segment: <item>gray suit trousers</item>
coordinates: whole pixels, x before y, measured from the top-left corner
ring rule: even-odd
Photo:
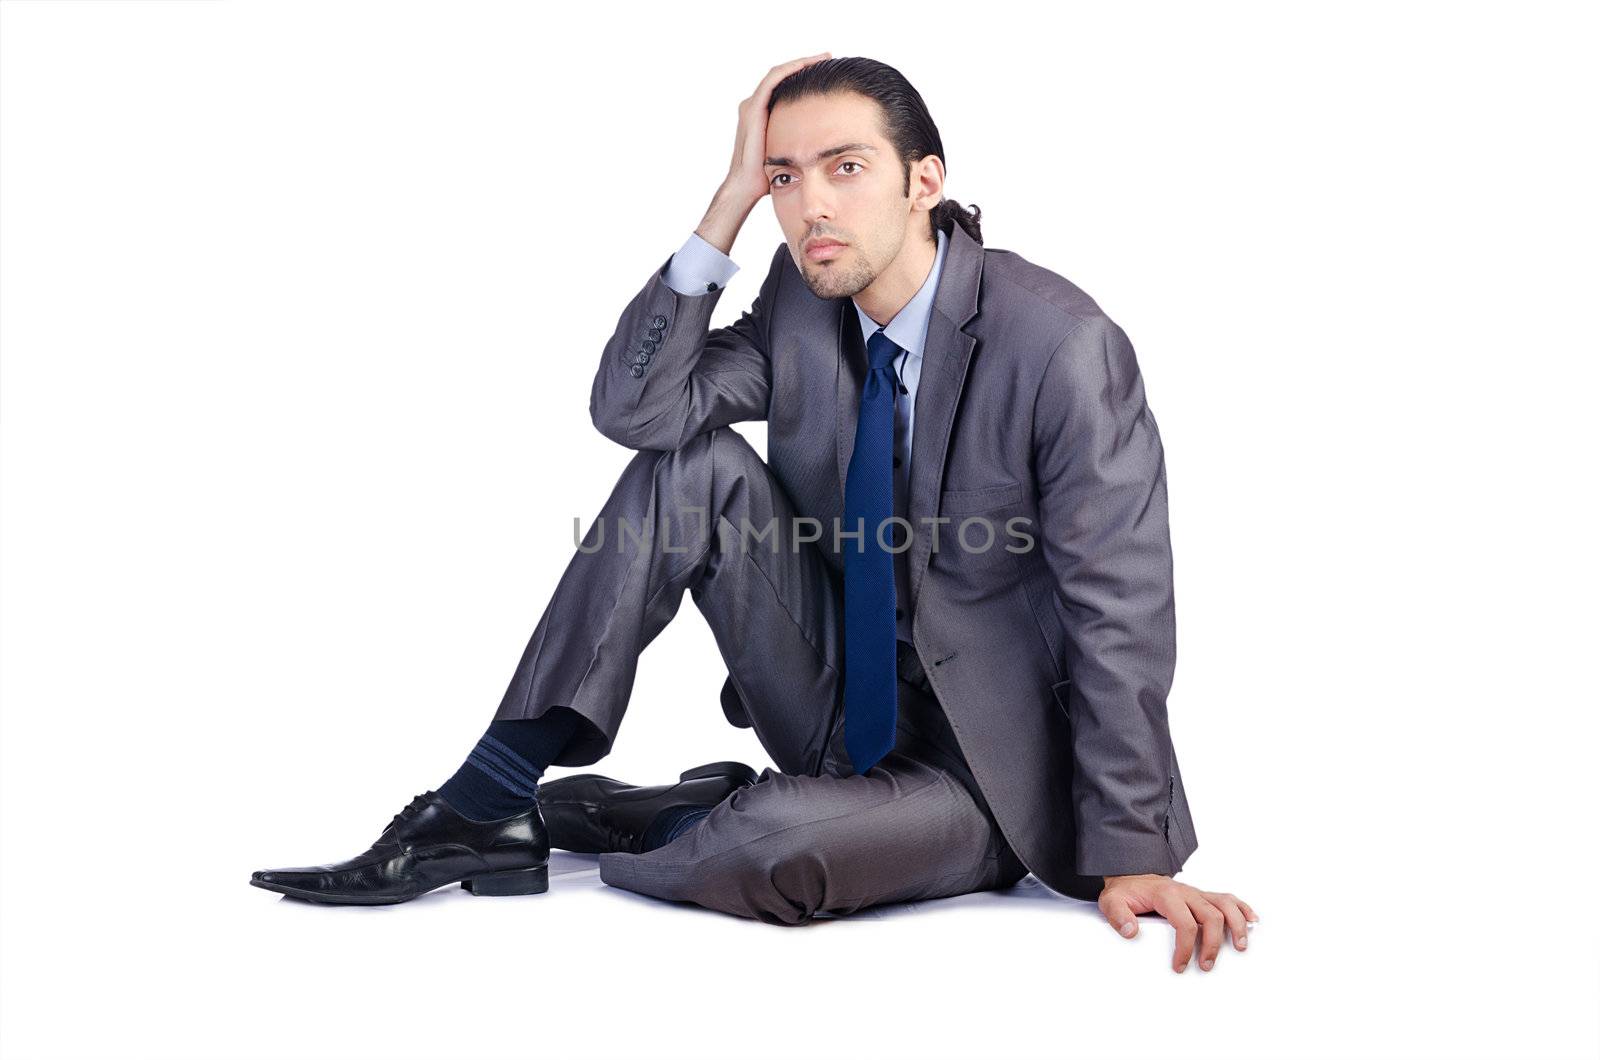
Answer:
[[[764,769],[754,785],[736,791],[675,841],[643,854],[603,853],[598,857],[601,880],[614,886],[773,923],[793,925],[882,903],[934,898],[1012,886],[1028,873],[1004,838],[970,771],[911,645],[900,641],[899,722],[894,750],[864,774],[853,774],[842,740],[842,583],[821,549],[832,545],[826,526],[821,541],[797,540],[794,507],[771,470],[740,433],[721,427],[696,436],[675,451],[640,450],[630,461],[555,588],[494,719],[534,718],[559,705],[581,715],[580,729],[553,764],[586,765],[608,754],[629,701],[639,655],[676,614],[685,588],[709,624],[738,697],[722,701],[730,722],[751,727],[779,770]]]

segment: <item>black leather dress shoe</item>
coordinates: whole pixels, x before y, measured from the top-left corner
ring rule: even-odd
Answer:
[[[640,853],[645,831],[657,813],[673,805],[713,806],[739,788],[755,783],[757,775],[751,767],[739,762],[715,762],[683,772],[678,783],[652,786],[634,786],[596,774],[577,774],[538,784],[537,798],[545,816],[552,847],[582,853],[625,852]]]
[[[458,814],[436,791],[429,791],[415,797],[390,823],[367,851],[343,862],[325,865],[257,871],[252,874],[252,885],[310,901],[333,904],[377,905],[403,903],[437,888],[457,882],[476,895],[519,895],[541,893],[548,889],[549,836],[538,805],[520,814],[481,823]]]

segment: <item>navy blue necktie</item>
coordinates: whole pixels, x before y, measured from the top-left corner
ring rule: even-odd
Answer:
[[[893,358],[903,351],[879,329],[867,341],[869,367],[862,388],[855,443],[846,477],[843,533],[861,531],[861,538],[840,538],[844,554],[844,743],[856,773],[863,774],[892,748],[896,731],[897,702],[895,589],[892,553],[883,547],[878,530],[892,544],[898,543],[888,519],[893,515],[893,459],[896,381],[892,369]]]

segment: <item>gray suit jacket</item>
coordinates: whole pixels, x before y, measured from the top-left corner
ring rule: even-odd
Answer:
[[[928,331],[911,460],[911,601],[914,644],[971,768],[1008,842],[1033,873],[1053,890],[1093,900],[1105,874],[1176,873],[1198,844],[1168,726],[1166,703],[1175,665],[1175,618],[1163,448],[1128,337],[1081,288],[1013,252],[986,248],[954,225]],[[630,450],[672,450],[703,431],[745,420],[768,421],[768,463],[798,510],[827,527],[818,545],[838,571],[843,557],[832,549],[832,528],[841,518],[867,354],[850,298],[818,299],[804,283],[785,243],[779,245],[753,306],[727,328],[708,328],[721,291],[686,297],[665,286],[665,261],[623,310],[593,382],[590,411],[597,430]],[[958,547],[957,524],[979,514],[996,528],[994,548]],[[728,717],[747,726],[731,681],[722,690]],[[1012,516],[1027,517],[1031,548],[1004,530]],[[946,517],[933,550],[933,517]],[[985,534],[975,526],[966,540],[980,544]]]

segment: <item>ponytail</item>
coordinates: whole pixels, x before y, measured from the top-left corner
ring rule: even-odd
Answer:
[[[974,241],[981,245],[983,241],[981,231],[981,210],[975,203],[970,207],[965,207],[956,200],[945,198],[930,212],[930,222],[934,231],[942,229],[949,233],[952,225],[958,224]]]

